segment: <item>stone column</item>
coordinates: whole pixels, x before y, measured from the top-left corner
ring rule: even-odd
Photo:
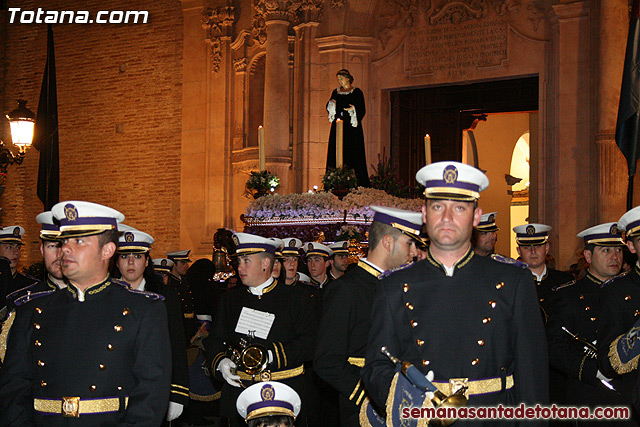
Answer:
[[[627,162],[615,143],[615,131],[624,61],[629,18],[627,0],[609,0],[600,2],[599,43],[599,55],[597,105],[598,105],[596,142],[597,146],[598,204],[597,223],[617,221],[622,213],[626,211],[627,171]]]
[[[563,262],[557,268],[564,269],[568,267],[578,246],[576,235],[579,231],[594,223],[592,195],[596,193],[593,188],[595,179],[590,179],[594,173],[590,142],[594,126],[592,122],[593,113],[590,101],[593,85],[588,73],[593,55],[598,53],[590,50],[592,44],[589,8],[590,2],[586,1],[569,3],[554,5],[552,52],[549,63],[550,73],[550,99],[554,99],[553,110],[547,118],[553,128],[551,134],[555,135],[546,147],[541,167],[545,168],[550,179],[552,199],[541,200],[545,214],[541,221],[552,226],[552,250],[555,257]]]
[[[280,177],[281,185],[279,191],[282,195],[290,192],[288,175],[290,171],[291,161],[289,150],[290,131],[289,127],[290,111],[290,96],[288,38],[288,31],[290,15],[288,2],[281,1],[276,4],[267,4],[266,16],[266,31],[267,35],[266,46],[265,80],[263,124],[265,132],[266,166],[273,173]]]

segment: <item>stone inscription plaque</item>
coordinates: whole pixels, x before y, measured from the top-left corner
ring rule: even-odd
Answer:
[[[445,73],[450,77],[456,77],[464,74],[471,69],[482,67],[500,65],[502,61],[507,58],[507,50],[508,24],[506,19],[487,19],[481,20],[468,21],[458,24],[439,25],[410,30],[405,41],[405,71],[411,75],[417,75],[437,73]]]

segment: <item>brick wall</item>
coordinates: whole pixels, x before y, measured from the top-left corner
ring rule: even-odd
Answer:
[[[179,0],[166,0],[129,2],[116,0],[100,1],[22,1],[6,0],[7,7],[19,7],[23,10],[89,10],[93,15],[99,10],[149,10],[148,24],[59,24],[53,26],[55,46],[58,100],[60,154],[60,200],[85,200],[105,204],[123,212],[127,223],[153,235],[156,241],[152,255],[159,258],[167,251],[179,249],[180,188],[182,101],[182,12]],[[27,99],[32,110],[36,111],[46,56],[46,24],[10,24],[8,11],[0,11],[0,111],[3,115],[15,108],[18,96]],[[38,152],[31,147],[23,164],[10,166],[5,192],[0,198],[2,225],[23,224],[27,233],[21,262],[23,266],[40,260],[38,232],[35,216],[42,211],[42,205],[36,195]],[[10,140],[8,122],[4,119],[0,127],[3,141]]]

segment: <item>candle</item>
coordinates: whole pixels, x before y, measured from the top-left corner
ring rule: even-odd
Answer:
[[[264,134],[264,129],[262,125],[258,127],[258,135],[259,157],[259,170],[261,171],[266,170],[266,160]]]
[[[431,137],[427,133],[424,138],[425,152],[425,165],[429,165],[431,162]]]
[[[343,122],[341,119],[337,119],[336,122],[336,168],[343,168]]]

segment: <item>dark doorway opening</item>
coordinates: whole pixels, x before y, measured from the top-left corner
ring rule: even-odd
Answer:
[[[484,114],[493,113],[538,111],[538,76],[468,84],[392,91],[390,95],[391,103],[391,137],[390,152],[392,164],[396,167],[400,179],[411,185],[415,185],[415,174],[425,163],[425,153],[424,138],[427,133],[431,136],[431,154],[432,162],[448,160],[460,161],[462,156],[462,131],[470,128],[475,120]]]

